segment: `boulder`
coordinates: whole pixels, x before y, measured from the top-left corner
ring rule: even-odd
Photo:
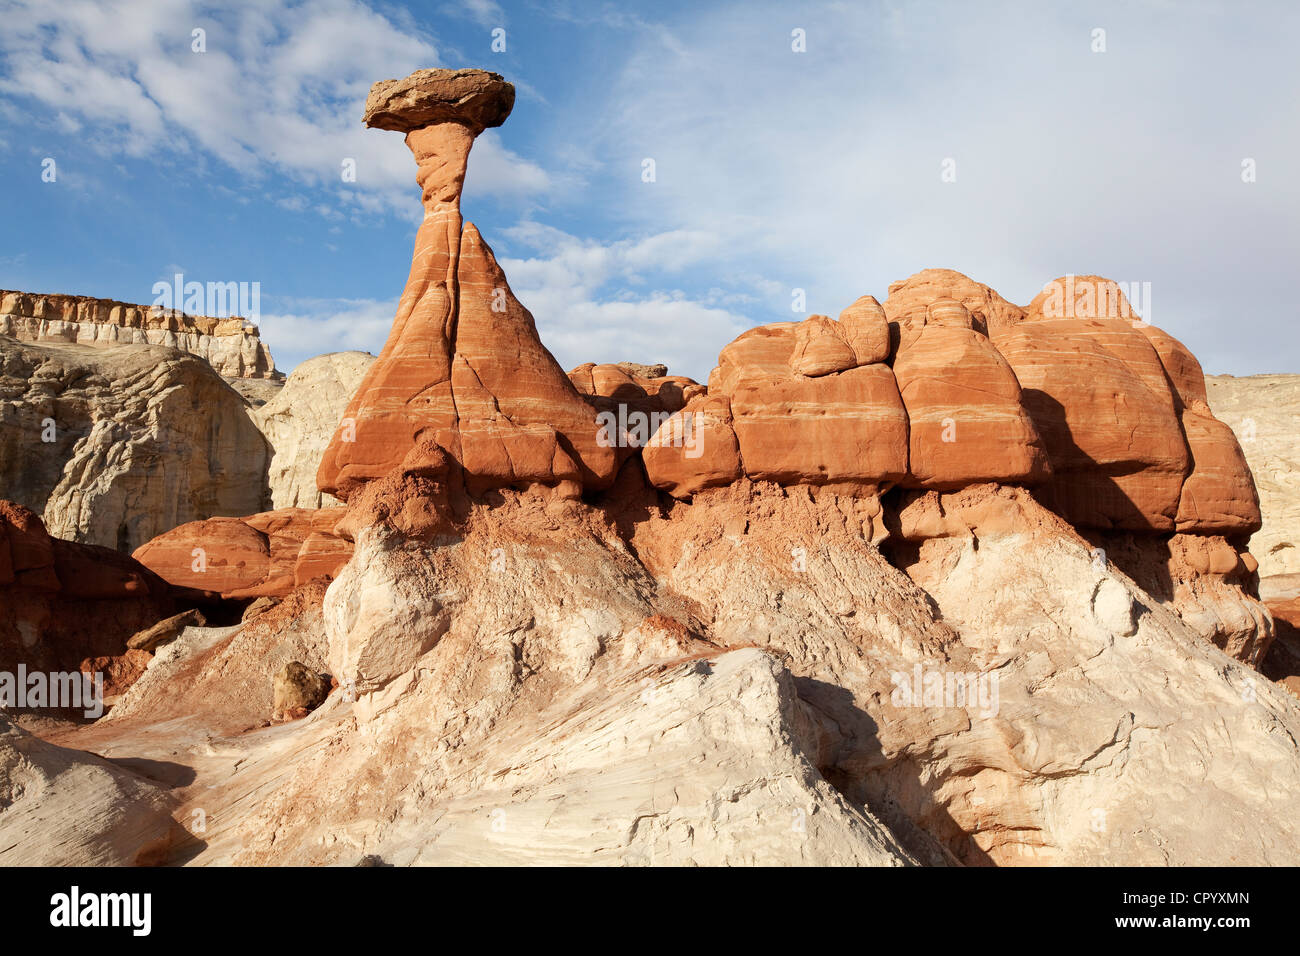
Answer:
[[[152,653],[159,647],[173,640],[181,634],[186,627],[203,627],[207,624],[205,616],[198,609],[191,609],[165,619],[150,627],[132,636],[127,642],[128,649]]]
[[[288,661],[276,674],[273,683],[273,720],[301,719],[320,705],[328,696],[330,689],[329,681],[298,660]]]
[[[1145,336],[1123,320],[1044,319],[1035,316],[993,334],[993,343],[1010,364],[1022,389],[1022,401],[1047,449],[1053,477],[1042,489],[1044,502],[1075,525],[1145,531],[1174,531],[1183,485],[1192,465],[1172,393],[1159,357]]]
[[[334,537],[330,532],[346,510],[342,508],[316,510],[289,508],[237,518],[223,518],[187,523],[148,542],[135,552],[134,558],[176,588],[197,596],[219,596],[226,599],[284,597],[298,585],[316,577],[332,577],[352,552],[349,543]]]
[[[51,538],[35,513],[14,503],[0,500],[0,631],[0,671],[14,672],[20,662],[31,672],[77,672],[83,660],[121,655],[131,635],[174,613],[174,599],[166,583],[132,558],[112,550]]]
[[[970,316],[964,306],[952,300],[938,300],[929,307],[927,325],[899,351],[892,367],[909,422],[909,472],[904,484],[920,487],[953,489],[986,481],[1032,484],[1045,480],[1051,474],[1045,447],[1022,401],[1020,384],[1008,363],[984,335],[970,327]]]

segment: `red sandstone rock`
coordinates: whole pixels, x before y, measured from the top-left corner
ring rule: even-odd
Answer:
[[[854,368],[858,364],[854,350],[836,324],[826,316],[815,315],[795,326],[795,345],[789,361],[791,371],[799,375],[815,377]]]
[[[918,330],[926,324],[929,306],[939,300],[954,300],[964,305],[971,315],[973,326],[991,335],[994,331],[1016,325],[1026,317],[1024,310],[1004,299],[989,287],[953,270],[943,269],[926,269],[900,281],[891,284],[883,308],[889,322],[895,347],[903,330]]]
[[[930,316],[919,336],[899,351],[893,369],[909,421],[909,474],[904,484],[926,488],[953,489],[980,482],[1038,483],[1051,474],[1044,445],[1021,401],[1021,388],[1009,364],[985,336],[969,327],[970,318],[964,306],[949,299],[930,305]]]
[[[679,498],[686,497],[706,488],[726,485],[742,477],[738,443],[731,421],[729,402],[725,397],[697,396],[683,410],[673,415],[660,427],[641,452],[649,482]]]
[[[483,127],[503,123],[513,103],[513,87],[485,71],[422,70],[403,80],[376,83],[366,104],[367,125],[403,131],[417,163],[426,215],[417,235],[411,270],[388,341],[354,396],[318,470],[318,487],[345,500],[362,484],[392,473],[421,436],[432,437],[465,469],[467,484],[478,489],[532,482],[581,483],[593,488],[607,487],[617,466],[614,450],[598,444],[595,416],[538,338],[531,314],[515,299],[491,251],[471,224],[462,231],[460,192],[472,140]]]
[[[133,557],[175,587],[229,599],[253,598],[262,596],[283,597],[299,584],[316,577],[331,577],[350,555],[351,545],[331,535],[333,527],[346,510],[342,508],[314,510],[290,508],[239,518],[216,518],[184,524],[142,545]]]
[[[1040,319],[1028,320],[994,333],[993,342],[1011,365],[1022,388],[1022,400],[1046,446],[1054,477],[1042,490],[1044,501],[1073,524],[1093,527],[1153,531],[1174,531],[1184,479],[1190,470],[1190,460],[1170,388],[1159,358],[1145,336],[1123,320]]]
[[[887,361],[890,355],[890,336],[888,322],[883,308],[873,296],[867,295],[861,297],[840,313],[839,321],[844,337],[854,352],[856,365],[865,365]]]
[[[1252,534],[1262,526],[1258,494],[1249,467],[1235,435],[1229,427],[1215,418],[1209,407],[1203,371],[1198,361],[1186,346],[1162,330],[1143,322],[1135,325],[1157,352],[1172,389],[1191,456],[1191,471],[1184,483],[1177,515],[1177,531],[1207,534]]]
[[[0,500],[0,670],[12,671],[21,662],[31,671],[75,671],[84,659],[122,654],[131,635],[173,612],[174,604],[168,585],[129,557],[113,550],[51,538],[36,514],[14,503]]]
[[[870,486],[888,486],[907,474],[908,440],[907,417],[891,370],[881,363],[816,378],[787,376],[767,381],[750,379],[730,393],[732,414],[745,474],[755,480],[773,480],[784,484],[809,483],[857,482]]]

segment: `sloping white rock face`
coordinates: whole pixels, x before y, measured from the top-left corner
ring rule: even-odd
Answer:
[[[1212,645],[1109,565],[1095,563],[1088,543],[1022,493],[1018,529],[927,540],[907,566],[913,587],[859,536],[834,527],[834,515],[790,493],[782,503],[767,495],[674,509],[672,537],[637,539],[638,554],[665,585],[691,600],[715,643],[754,641],[778,654],[796,676],[801,696],[836,730],[818,764],[850,799],[870,806],[898,833],[904,828],[891,806],[961,862],[1171,865],[1285,864],[1300,857],[1300,706],[1283,690]],[[945,691],[960,674],[973,677],[976,694],[897,695],[897,685],[930,687],[931,674]],[[1208,809],[1223,825],[1206,826]]]
[[[186,521],[220,515],[244,515],[264,510],[267,446],[238,394],[204,361],[171,349],[143,346],[101,348],[54,344],[34,345],[0,337],[0,496],[39,512],[52,536],[129,551]]]
[[[105,866],[155,862],[163,858],[175,839],[183,834],[170,815],[171,804],[163,790],[139,776],[92,754],[50,744],[15,726],[4,714],[0,714],[0,865]]]
[[[272,450],[267,472],[272,509],[289,507],[315,508],[338,503],[335,498],[316,489],[316,473],[325,450],[334,434],[351,398],[375,357],[367,352],[351,351],[325,354],[305,361],[295,368],[278,394],[251,413]]]
[[[548,713],[545,732],[519,722],[499,729],[488,786],[448,801],[432,823],[408,818],[371,851],[390,864],[605,865],[902,865],[912,860],[890,831],[870,814],[849,806],[814,769],[804,750],[815,738],[815,726],[797,695],[791,675],[773,657],[754,648],[669,666],[653,676],[627,678],[591,707],[558,718]]]
[[[1287,574],[1300,574],[1300,443],[1297,439],[1297,424],[1300,420],[1300,375],[1259,375],[1244,377],[1216,375],[1205,377],[1209,401],[1216,415],[1233,429],[1250,466],[1260,497],[1263,526],[1250,540],[1250,551],[1259,562],[1260,577]]]
[[[1300,440],[1296,439],[1300,416],[1300,375],[1259,375],[1244,377],[1220,375],[1205,377],[1209,401],[1216,415],[1234,430],[1252,472],[1260,498],[1264,527],[1250,538],[1250,551],[1259,563],[1261,597],[1270,604],[1291,602],[1300,607]]]
[[[350,565],[318,599],[287,602],[216,642],[188,645],[165,681],[152,667],[120,717],[76,733],[77,744],[102,754],[182,762],[196,777],[179,791],[178,821],[202,811],[208,822],[194,864],[653,863],[1279,864],[1300,860],[1300,703],[1199,636],[1023,491],[996,489],[944,505],[955,531],[899,550],[894,568],[863,535],[863,518],[852,502],[802,489],[736,485],[643,517],[625,541],[602,514],[577,501],[505,489],[492,507],[472,507],[461,529],[426,541],[407,541],[374,525],[360,532]],[[266,727],[239,688],[267,685],[287,654],[316,667],[326,660],[339,687],[307,719]]]

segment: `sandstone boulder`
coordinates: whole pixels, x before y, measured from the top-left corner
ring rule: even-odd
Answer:
[[[172,586],[197,596],[218,596],[228,599],[284,597],[296,586],[318,576],[332,577],[351,552],[349,543],[333,537],[332,530],[345,510],[341,508],[316,510],[289,508],[237,518],[223,518],[187,523],[148,542],[135,552],[134,558]]]
[[[0,671],[14,672],[20,662],[31,672],[76,672],[84,659],[116,656],[126,650],[128,637],[173,613],[173,598],[165,582],[129,557],[112,550],[51,538],[35,513],[10,502],[0,501],[0,634]]]
[[[927,488],[956,488],[985,481],[1034,484],[1042,481],[1051,473],[1046,451],[1022,400],[1020,384],[1008,363],[985,336],[971,328],[969,315],[964,306],[951,300],[938,300],[929,307],[926,327],[899,352],[892,366],[909,422],[909,473],[904,483]]]
[[[1023,309],[1007,301],[992,289],[954,270],[942,269],[926,269],[907,278],[891,284],[883,308],[888,320],[895,350],[904,333],[912,333],[925,326],[930,305],[938,300],[951,300],[962,304],[969,312],[973,326],[991,336],[996,332],[1019,323],[1026,316]]]
[[[1078,526],[1152,531],[1174,531],[1184,480],[1190,471],[1191,462],[1172,393],[1159,357],[1145,336],[1123,320],[1042,319],[1036,316],[994,334],[993,342],[1012,367],[1022,389],[1022,401],[1046,447],[1053,474],[1041,493],[1051,508]]]
[[[697,396],[681,411],[674,414],[663,423],[641,451],[647,477],[651,484],[678,498],[689,496],[705,488],[727,485],[740,478],[743,474],[736,435],[733,427],[729,401],[724,397]]]

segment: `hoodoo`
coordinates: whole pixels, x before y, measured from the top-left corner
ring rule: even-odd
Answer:
[[[403,132],[416,161],[425,214],[417,234],[410,272],[387,343],[356,392],[317,472],[319,488],[346,501],[363,483],[390,474],[419,445],[428,454],[436,445],[481,488],[535,482],[603,487],[614,478],[614,450],[598,445],[595,415],[539,339],[532,316],[514,296],[489,247],[472,224],[462,225],[460,198],[467,161],[475,137],[486,128],[502,125],[514,105],[514,88],[499,75],[481,70],[428,69],[374,85],[367,100],[364,122],[374,128]]]

